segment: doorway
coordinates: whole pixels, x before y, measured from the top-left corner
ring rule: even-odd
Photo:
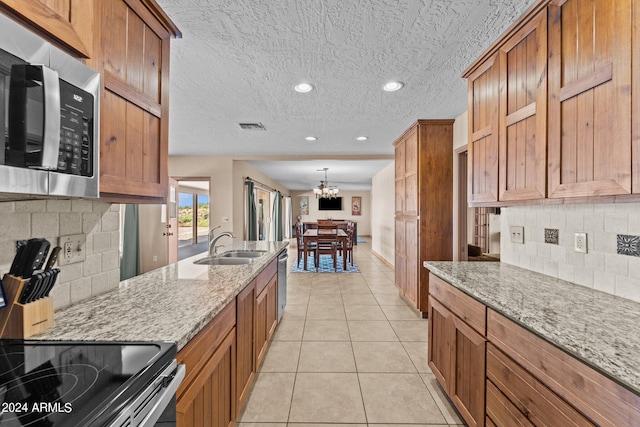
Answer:
[[[457,202],[457,260],[462,261],[500,261],[500,209],[493,207],[468,207],[468,154],[467,147],[456,150],[458,166],[457,183],[457,189],[458,195]]]
[[[177,178],[178,186],[178,259],[181,260],[194,255],[208,251],[209,214],[210,210],[209,182],[209,178],[184,178],[186,179]]]

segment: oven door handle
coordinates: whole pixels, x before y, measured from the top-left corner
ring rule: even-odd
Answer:
[[[178,364],[175,373],[168,383],[164,386],[164,390],[156,396],[156,400],[153,407],[150,411],[140,423],[139,426],[153,426],[160,417],[170,402],[174,398],[178,388],[186,374],[186,368],[184,364]],[[171,377],[164,377],[163,381],[168,379]]]

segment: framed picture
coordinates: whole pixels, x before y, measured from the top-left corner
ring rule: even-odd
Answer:
[[[308,196],[304,196],[300,197],[300,215],[309,215],[309,201]]]
[[[360,216],[361,214],[361,197],[359,196],[353,196],[352,199],[352,215],[355,216]]]

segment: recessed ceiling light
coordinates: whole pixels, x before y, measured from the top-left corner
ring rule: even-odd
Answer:
[[[382,87],[384,91],[391,92],[396,91],[402,88],[405,85],[401,82],[397,81],[393,81],[387,83]]]
[[[364,141],[368,139],[368,137],[366,136],[360,136],[355,139],[359,141]]]
[[[318,139],[317,137],[313,136],[309,136],[305,137],[305,140],[310,141],[314,141]]]
[[[305,93],[309,92],[313,90],[313,86],[311,84],[307,83],[301,83],[293,87],[296,91],[301,93]]]

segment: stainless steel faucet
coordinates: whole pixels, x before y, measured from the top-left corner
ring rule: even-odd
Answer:
[[[221,228],[219,226],[212,229],[210,230],[209,235],[209,254],[210,256],[215,255],[217,249],[215,245],[217,242],[221,237],[228,237],[235,238],[234,234],[230,232],[223,232],[218,235],[214,237],[214,232],[217,228]]]

